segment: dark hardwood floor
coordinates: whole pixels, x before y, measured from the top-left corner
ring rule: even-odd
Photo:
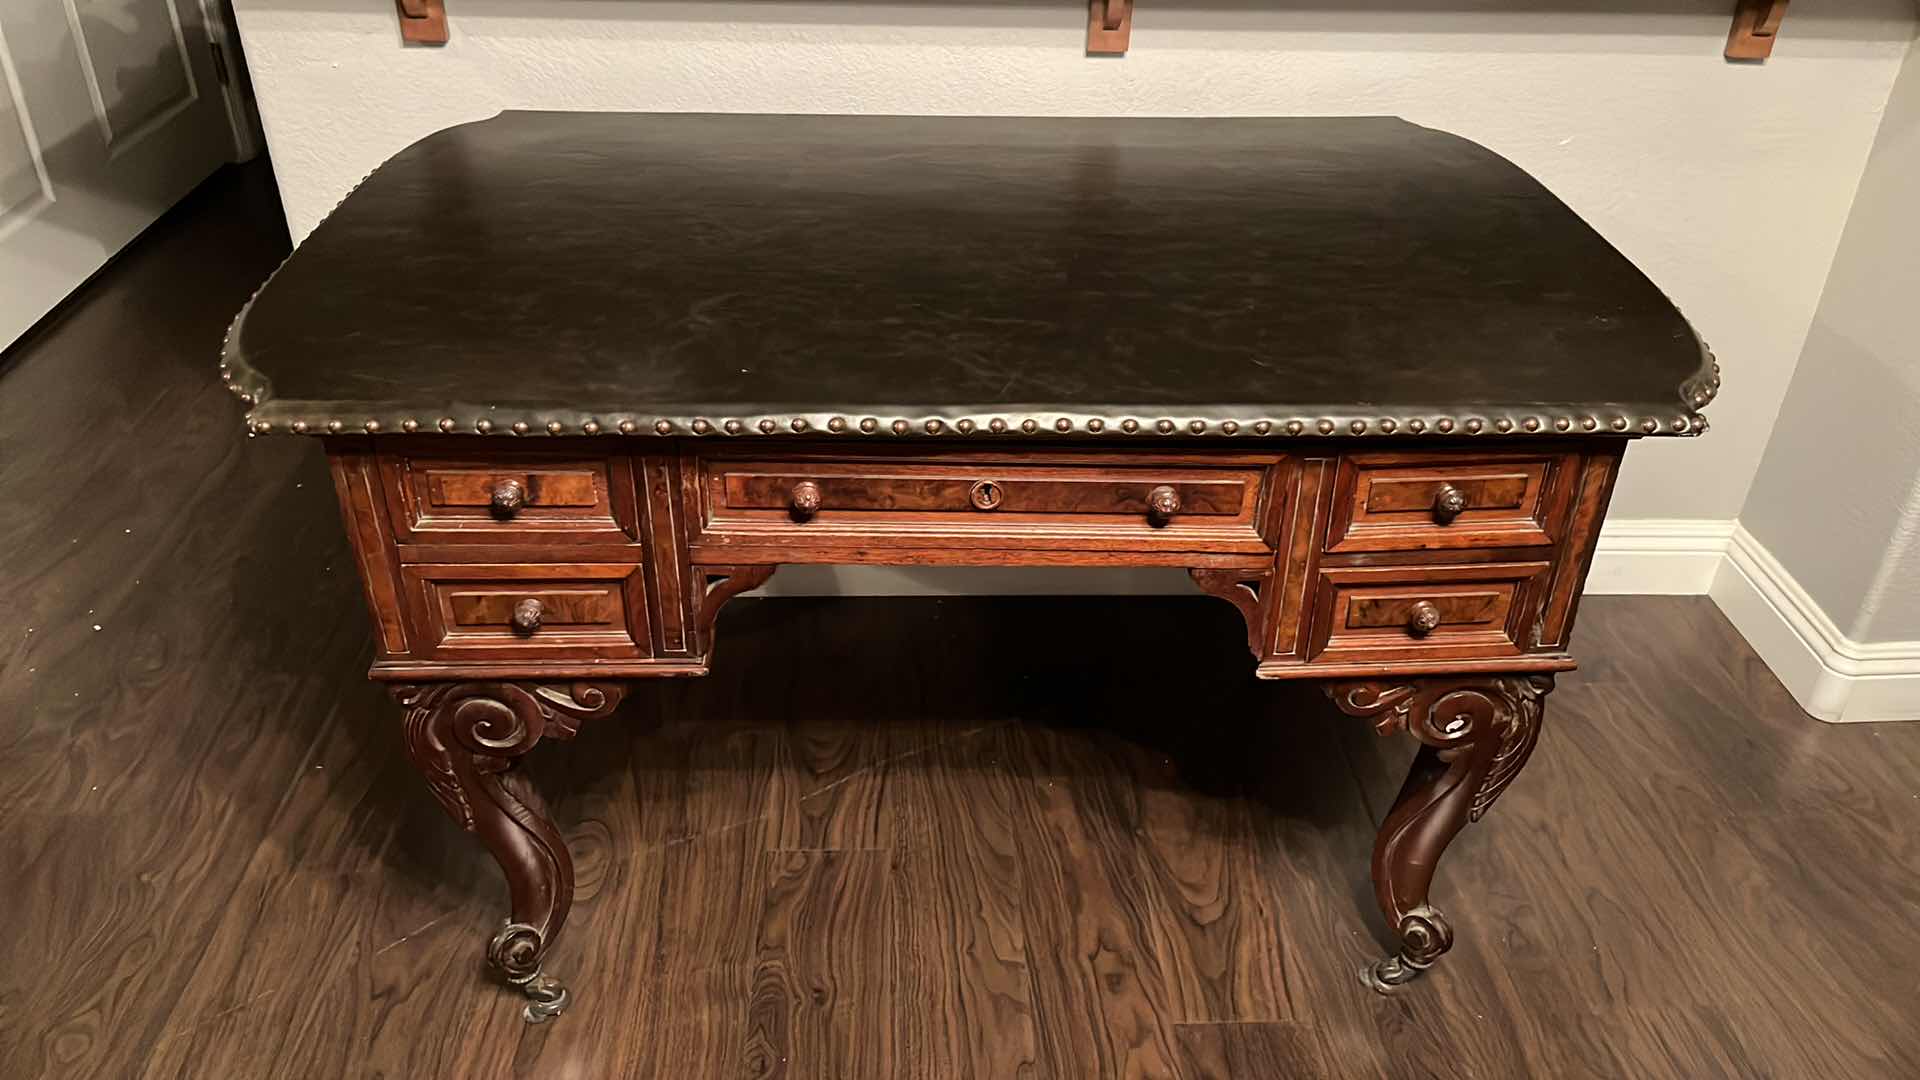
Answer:
[[[618,716],[533,756],[580,866],[578,906],[553,960],[578,1000],[555,1024],[524,1026],[517,1000],[482,978],[481,944],[504,910],[504,890],[482,849],[447,821],[402,757],[396,707],[364,679],[368,629],[318,446],[307,439],[247,439],[214,370],[224,323],[285,247],[260,168],[218,177],[21,348],[0,374],[0,666],[0,1076],[857,1078],[1060,1077],[1912,1077],[1920,1074],[1920,726],[1827,727],[1805,717],[1706,599],[1592,598],[1583,607],[1582,670],[1561,679],[1535,759],[1492,814],[1455,843],[1435,889],[1460,939],[1433,977],[1390,999],[1363,989],[1356,973],[1383,946],[1365,875],[1371,835],[1412,752],[1411,740],[1380,740],[1309,689],[1255,683],[1237,614],[1213,598],[740,601],[724,615],[713,676],[641,687]]]

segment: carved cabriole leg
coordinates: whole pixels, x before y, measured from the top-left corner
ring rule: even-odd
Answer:
[[[1373,720],[1379,733],[1410,731],[1422,744],[1402,790],[1380,828],[1373,853],[1372,876],[1379,905],[1402,944],[1399,953],[1372,964],[1364,974],[1369,984],[1383,993],[1418,976],[1452,946],[1452,931],[1445,917],[1428,903],[1428,893],[1439,859],[1452,839],[1468,822],[1478,820],[1525,763],[1537,741],[1545,696],[1553,687],[1552,675],[1474,676],[1336,682],[1325,689],[1344,712]]]
[[[399,685],[391,689],[406,711],[404,730],[408,752],[442,806],[463,827],[479,837],[505,872],[509,884],[511,916],[488,944],[488,964],[530,998],[525,1017],[536,1024],[560,1013],[570,1001],[565,987],[541,971],[542,960],[563,927],[573,896],[573,865],[563,839],[516,768],[517,760],[544,737],[571,738],[582,720],[610,714],[626,692],[619,683],[476,682]]]

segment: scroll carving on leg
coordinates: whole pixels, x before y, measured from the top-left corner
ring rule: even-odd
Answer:
[[[509,884],[511,914],[488,945],[488,964],[527,996],[526,1018],[535,1024],[559,1014],[570,1001],[566,988],[541,970],[543,959],[563,927],[573,896],[573,864],[562,837],[516,766],[519,759],[544,737],[571,738],[581,722],[613,712],[626,691],[619,683],[476,682],[397,685],[393,695],[406,709],[404,732],[409,756],[425,777],[435,797],[454,820],[481,839],[503,870]]]
[[[1400,951],[1371,965],[1364,974],[1369,984],[1383,993],[1418,977],[1452,946],[1452,930],[1446,918],[1429,903],[1428,895],[1438,861],[1452,839],[1470,821],[1477,821],[1525,764],[1538,738],[1545,696],[1554,687],[1552,675],[1439,677],[1402,680],[1345,681],[1328,684],[1326,691],[1344,712],[1372,720],[1381,735],[1407,730],[1422,744],[1397,800],[1380,827],[1373,852],[1372,875],[1377,901],[1400,942]]]

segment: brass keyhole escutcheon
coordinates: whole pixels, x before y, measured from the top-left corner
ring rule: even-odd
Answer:
[[[996,509],[1004,500],[1004,487],[993,480],[982,480],[975,483],[970,490],[970,500],[975,509],[986,510]]]

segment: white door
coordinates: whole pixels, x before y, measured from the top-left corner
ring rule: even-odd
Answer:
[[[200,0],[0,0],[0,349],[7,346],[221,163],[236,156],[233,130]]]

